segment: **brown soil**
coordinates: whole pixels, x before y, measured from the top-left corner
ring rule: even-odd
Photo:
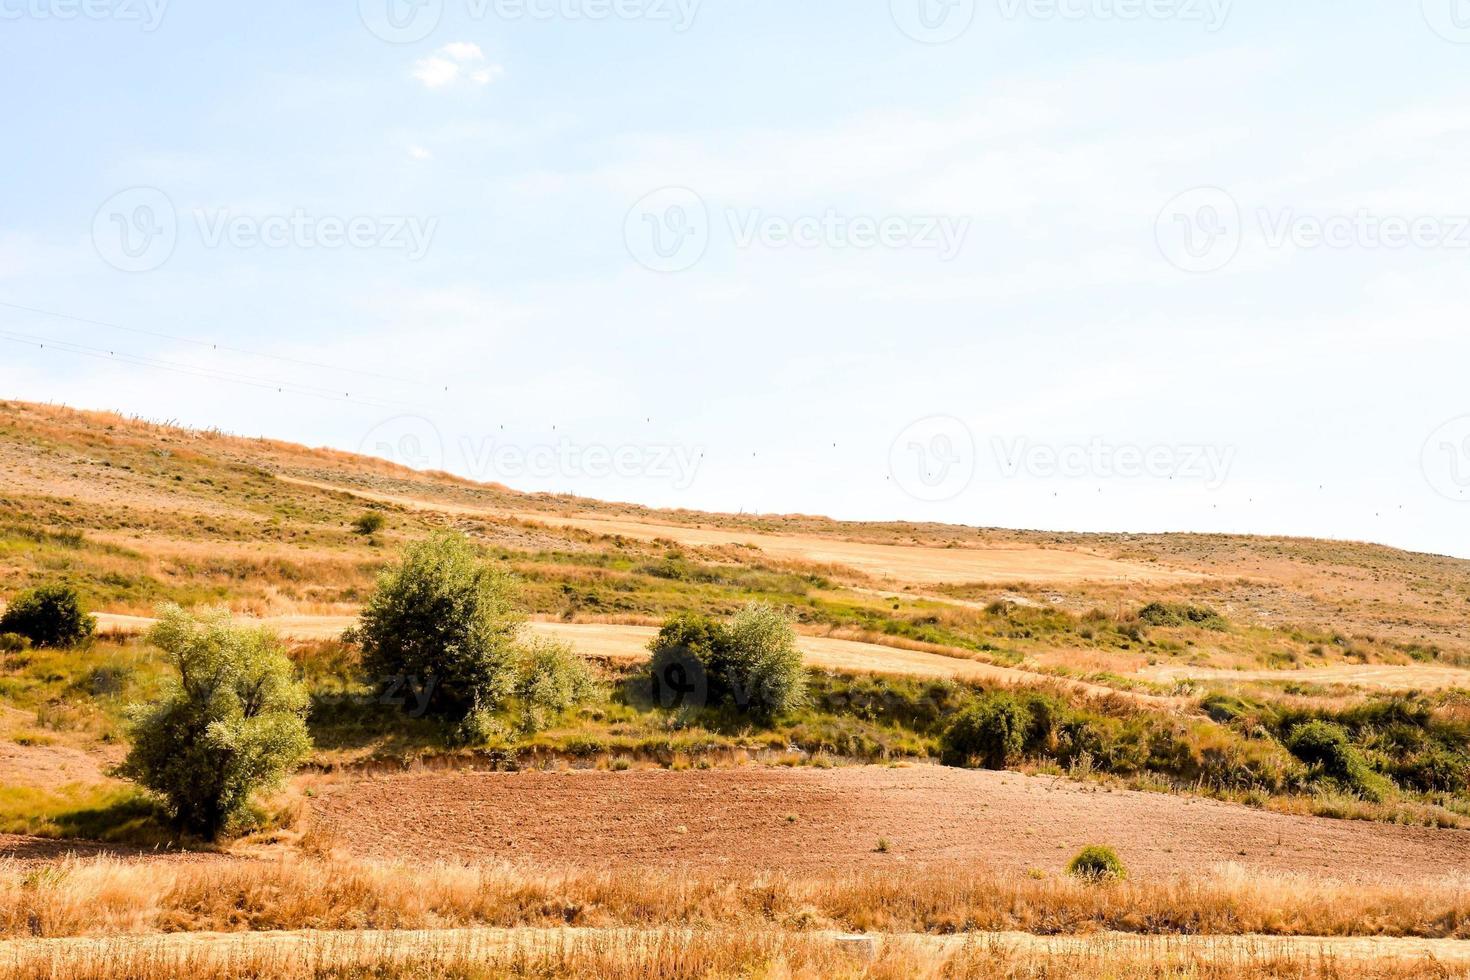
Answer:
[[[1121,791],[1021,774],[917,766],[816,769],[408,774],[327,782],[319,787],[312,819],[350,853],[377,858],[415,860],[504,860],[531,868],[634,866],[825,872],[963,862],[1000,871],[1060,870],[1075,852],[1091,842],[1112,844],[1136,877],[1166,877],[1230,862],[1255,871],[1308,873],[1347,881],[1421,881],[1463,872],[1470,864],[1470,832],[1289,816],[1195,798]]]

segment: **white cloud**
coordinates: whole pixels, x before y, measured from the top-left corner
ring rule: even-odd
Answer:
[[[432,56],[421,60],[415,64],[412,76],[428,88],[441,88],[451,83],[459,76],[460,66],[450,60],[436,56]]]
[[[407,151],[412,158],[418,160],[427,160],[431,159],[433,155],[431,151],[419,145],[411,145],[407,147]]]
[[[445,45],[433,54],[416,62],[411,76],[429,89],[440,89],[464,80],[474,85],[483,86],[504,74],[503,66],[496,64],[479,64],[485,62],[485,54],[479,46],[471,42],[452,42]]]
[[[443,53],[457,61],[484,60],[484,54],[481,48],[473,42],[451,42],[440,49]]]

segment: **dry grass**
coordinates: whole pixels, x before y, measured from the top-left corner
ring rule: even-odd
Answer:
[[[1409,887],[1335,885],[1297,877],[1251,876],[1231,869],[1168,881],[1089,885],[1062,877],[978,873],[959,868],[838,875],[815,879],[776,875],[750,876],[661,872],[580,872],[529,874],[494,865],[388,864],[328,858],[281,860],[127,860],[94,857],[0,865],[0,937],[50,937],[165,932],[318,929],[434,929],[477,926],[724,927],[935,933],[1016,931],[1047,935],[1109,930],[1129,933],[1306,936],[1399,936],[1470,939],[1470,880]],[[308,840],[307,847],[328,848],[330,841]]]
[[[466,977],[607,978],[611,980],[682,980],[686,978],[869,978],[875,980],[918,978],[1036,978],[1117,977],[1216,980],[1380,978],[1384,979],[1467,976],[1463,963],[1438,962],[1431,956],[1357,950],[1347,956],[1303,947],[1258,942],[1160,941],[1140,943],[1107,938],[1039,944],[1024,937],[985,937],[947,943],[900,937],[850,943],[825,935],[716,930],[635,932],[538,932],[456,935],[284,936],[269,942],[105,941],[46,949],[19,949],[0,959],[0,978],[75,978],[81,980],[151,980],[155,978]]]

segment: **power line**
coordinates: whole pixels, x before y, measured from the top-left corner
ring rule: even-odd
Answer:
[[[354,397],[350,391],[339,394],[336,390],[203,367],[61,341],[49,338],[0,330],[0,339],[44,350],[49,349],[105,360],[245,385],[262,389],[339,401],[346,401],[375,407],[405,409],[420,411],[420,407],[407,403],[373,397]]]
[[[442,387],[436,383],[357,369],[220,344],[213,341],[193,338],[140,328],[21,305],[0,300],[1,307],[83,324],[91,325],[203,347],[213,350],[239,354],[307,367],[328,370],[399,383],[427,387]],[[447,386],[441,386],[447,391]]]

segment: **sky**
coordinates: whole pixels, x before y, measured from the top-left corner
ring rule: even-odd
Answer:
[[[1470,0],[578,0],[357,0],[208,4],[195,0],[0,0],[0,308],[0,394],[356,451],[516,487],[664,506],[1057,530],[1210,531],[1348,538],[1470,558]]]

